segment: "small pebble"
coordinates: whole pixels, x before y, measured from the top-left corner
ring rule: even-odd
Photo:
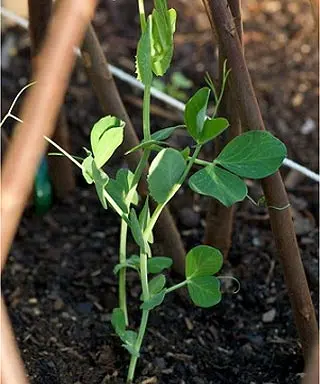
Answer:
[[[276,315],[276,311],[273,307],[272,309],[264,313],[262,317],[262,321],[266,323],[269,323],[273,321]]]

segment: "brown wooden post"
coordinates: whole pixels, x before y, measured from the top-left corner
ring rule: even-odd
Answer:
[[[226,207],[216,199],[210,199],[209,207],[206,219],[206,226],[205,230],[204,243],[220,249],[226,260],[231,246],[235,206]],[[215,155],[217,156],[226,144],[241,133],[241,123],[238,109],[234,95],[232,93],[232,89],[231,78],[227,83],[220,107],[218,112],[220,116],[228,119],[230,126],[227,130],[225,140],[220,136],[215,141]],[[237,32],[243,48],[242,39],[242,22],[240,0],[228,0],[229,5],[237,28]],[[223,68],[226,58],[223,50],[223,46],[219,43],[219,63],[220,85],[222,81]],[[210,20],[210,21],[214,29],[213,21]]]
[[[280,209],[287,206],[289,202],[279,170],[273,175],[262,180],[263,191],[269,208],[270,222],[282,266],[295,321],[299,334],[305,358],[309,356],[315,343],[318,339],[318,329],[314,310],[295,234],[290,208]],[[250,77],[234,22],[226,0],[203,0],[209,13],[209,19],[213,20],[220,43],[223,47],[231,72],[232,85],[239,105],[242,125],[251,130],[259,129],[264,130],[265,128]],[[279,207],[279,210],[271,207]]]
[[[1,297],[1,335],[0,339],[1,353],[1,376],[0,374],[2,384],[28,384],[27,376],[18,350],[13,332],[7,312],[3,297]]]
[[[28,0],[29,14],[29,29],[31,41],[32,69],[35,74],[38,65],[41,65],[41,51],[43,43],[52,11],[52,0]],[[75,188],[75,179],[72,165],[68,158],[62,157],[49,157],[48,160],[50,177],[52,181],[55,193],[60,198],[62,198]],[[65,114],[62,108],[58,117],[57,122],[53,136],[53,140],[68,152],[71,152],[69,137],[69,133]]]

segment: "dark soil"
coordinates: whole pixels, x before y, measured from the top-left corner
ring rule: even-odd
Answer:
[[[111,311],[117,304],[117,281],[111,270],[117,262],[119,223],[116,215],[101,208],[94,191],[77,174],[78,186],[74,193],[63,201],[57,201],[49,212],[42,217],[36,216],[31,205],[24,214],[3,275],[2,287],[22,355],[33,384],[88,384],[123,383],[130,358],[110,326]],[[147,384],[207,384],[211,383],[262,384],[299,383],[304,368],[300,344],[298,340],[280,266],[278,262],[266,211],[245,202],[238,206],[230,256],[221,274],[236,277],[241,283],[240,293],[232,294],[235,288],[228,279],[224,281],[222,302],[211,309],[197,309],[186,297],[174,293],[168,296],[163,305],[153,310],[137,370],[136,382]],[[300,130],[307,118],[317,121],[317,53],[308,1],[246,1],[244,11],[246,52],[264,117],[269,128],[287,144],[291,157],[317,171],[317,128],[306,134]],[[200,2],[191,7],[186,2],[177,0],[175,4],[181,17],[177,37],[177,51],[172,71],[182,71],[199,86],[205,71],[215,66],[210,33]],[[291,190],[290,198],[294,212],[299,244],[314,302],[318,308],[318,214],[317,185],[304,179]],[[128,70],[132,69],[138,26],[131,18],[136,11],[134,3],[119,1],[102,4],[95,21],[99,36],[105,43],[110,61]],[[81,146],[87,144],[91,125],[101,114],[82,69],[76,68],[66,100],[66,113],[71,130],[74,153],[82,154]],[[171,206],[188,250],[201,242],[207,203],[205,199],[190,196],[185,192]],[[10,67],[2,70],[3,115],[18,90],[28,79],[28,39],[20,31],[10,30],[4,36],[13,35],[19,54],[11,57]],[[132,329],[138,328],[140,318],[139,305],[140,285],[135,273],[130,271],[128,297]],[[139,128],[141,111],[132,105],[132,100],[139,100],[141,95],[119,82],[120,89],[135,126]],[[176,113],[163,106],[161,116],[155,111],[152,123],[154,128],[171,124]],[[251,189],[253,195],[261,193],[254,183]],[[155,254],[162,254],[161,244],[156,245]],[[171,282],[179,280],[171,273],[167,276]],[[129,243],[129,253],[135,251],[134,245]],[[10,122],[5,128],[10,132]]]

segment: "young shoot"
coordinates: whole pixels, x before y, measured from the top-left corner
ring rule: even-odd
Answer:
[[[153,229],[162,211],[187,179],[190,187],[194,192],[217,199],[224,205],[228,207],[246,198],[248,194],[245,178],[257,179],[264,178],[276,172],[286,156],[286,148],[284,144],[268,132],[258,131],[247,132],[230,141],[210,163],[197,158],[203,145],[217,137],[229,127],[229,123],[224,117],[216,117],[223,93],[229,71],[225,62],[222,81],[219,94],[208,76],[207,80],[209,87],[203,87],[194,94],[186,104],[183,127],[195,142],[195,146],[181,151],[170,147],[166,141],[174,132],[177,127],[168,127],[151,134],[150,123],[150,89],[154,76],[164,76],[170,65],[173,54],[173,38],[176,22],[176,10],[167,8],[167,0],[155,0],[153,12],[146,16],[143,0],[138,0],[138,4],[141,27],[141,35],[137,46],[136,65],[137,78],[144,84],[143,109],[143,139],[137,147],[131,149],[128,153],[140,149],[143,154],[137,167],[134,171],[119,169],[115,178],[108,177],[103,168],[123,140],[125,123],[116,117],[108,116],[101,119],[93,126],[90,137],[91,147],[83,161],[64,153],[80,168],[86,181],[95,185],[98,197],[104,209],[111,207],[121,218],[119,253],[119,262],[113,269],[119,280],[119,306],[113,310],[111,322],[123,345],[131,356],[128,372],[127,381],[132,383],[148,323],[150,311],[164,302],[167,295],[182,287],[186,287],[193,303],[201,308],[209,308],[219,303],[221,299],[220,278],[215,276],[223,265],[223,256],[218,249],[205,245],[199,245],[191,249],[186,256],[185,269],[185,278],[176,285],[169,286],[163,271],[171,267],[173,260],[169,257],[161,257],[152,255]],[[130,324],[126,296],[126,271],[129,267],[136,272],[140,278],[142,291],[140,298],[141,320],[139,328],[135,331],[128,328]],[[143,202],[137,191],[137,186],[147,165],[152,150],[158,153],[150,164],[147,177],[148,195]],[[135,255],[127,255],[127,237],[129,230],[140,251]],[[211,118],[207,114],[208,104],[213,93],[215,110]],[[201,168],[189,178],[189,172],[195,163]],[[157,205],[152,213],[149,206],[151,198]]]

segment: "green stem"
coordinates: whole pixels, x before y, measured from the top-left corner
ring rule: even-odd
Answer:
[[[144,89],[143,104],[143,128],[144,140],[146,141],[151,140],[150,125],[150,110],[151,90],[151,86],[150,84],[146,84]]]
[[[139,12],[140,21],[141,31],[144,32],[146,28],[146,21],[144,5],[144,0],[138,0],[138,4]]]
[[[125,318],[126,326],[128,326],[128,315],[126,297],[126,268],[122,268],[119,272],[119,306],[122,310],[124,314]],[[120,236],[119,259],[120,264],[125,263],[126,261],[126,256],[127,234],[128,225],[122,218],[121,222]]]
[[[187,284],[188,280],[185,280],[171,287],[166,289],[166,294],[171,292],[184,286]]]
[[[143,310],[142,312],[142,316],[138,335],[137,340],[135,346],[136,351],[140,351],[140,350],[145,333],[147,325],[149,314],[149,310]],[[137,363],[138,357],[132,355],[130,360],[129,371],[128,369],[127,383],[131,383],[134,377],[136,365]]]
[[[140,254],[140,271],[141,279],[142,289],[144,300],[145,301],[147,301],[149,298],[149,290],[148,279],[147,262],[148,258],[146,253],[142,252]]]
[[[147,254],[140,252],[140,272],[143,296],[145,301],[149,299],[148,273],[147,270]],[[149,310],[142,310],[142,316],[138,336],[135,345],[135,351],[140,352],[141,347],[142,343],[145,333],[149,314]],[[128,373],[127,382],[131,382],[133,380],[136,366],[138,357],[131,355],[130,363]]]

